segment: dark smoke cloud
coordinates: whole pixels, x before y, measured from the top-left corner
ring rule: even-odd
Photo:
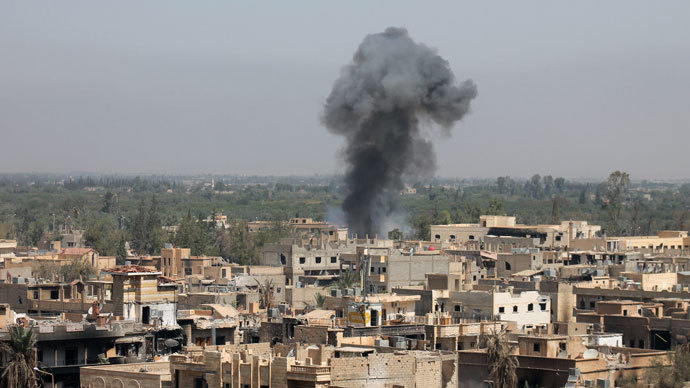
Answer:
[[[429,118],[449,133],[451,126],[468,112],[471,100],[478,94],[475,84],[469,79],[457,85],[447,61],[437,54],[435,50],[411,40],[405,28],[390,28],[382,33],[367,35],[354,55],[352,63],[344,67],[326,102],[322,121],[331,132],[345,136],[347,142],[344,152],[347,167],[345,181],[347,192],[343,205],[346,221],[352,232],[362,234],[385,233],[385,220],[397,212],[397,195],[402,186],[402,177],[433,173],[436,163],[433,145],[420,134],[419,121]]]

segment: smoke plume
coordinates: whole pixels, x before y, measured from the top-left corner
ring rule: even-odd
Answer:
[[[385,233],[386,222],[398,209],[397,193],[403,186],[403,176],[416,176],[433,173],[436,161],[433,145],[420,134],[419,122],[431,120],[449,133],[450,128],[468,112],[471,100],[478,94],[472,79],[457,84],[447,61],[437,54],[435,50],[412,40],[405,29],[390,27],[383,32],[366,36],[355,53],[352,62],[343,68],[326,102],[322,118],[323,123],[331,132],[346,137],[344,156],[347,166],[345,180],[347,194],[342,206],[347,224],[352,232],[362,234]]]

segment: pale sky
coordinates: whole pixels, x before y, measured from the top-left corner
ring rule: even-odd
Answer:
[[[449,138],[432,131],[440,176],[461,177],[529,176],[535,173],[574,178],[599,178],[618,168],[629,172],[632,178],[690,179],[686,154],[690,140],[690,1],[588,1],[568,2],[550,1],[460,2],[356,1],[232,2],[224,1],[6,1],[0,5],[0,172],[209,173],[298,175],[342,172],[337,154],[344,140],[329,133],[319,122],[321,107],[339,73],[365,35],[382,31],[389,26],[407,27],[411,38],[433,47],[448,60],[458,80],[472,78],[480,90],[469,115],[454,128]]]

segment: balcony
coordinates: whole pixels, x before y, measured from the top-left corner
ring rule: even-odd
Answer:
[[[306,381],[323,383],[326,382],[330,382],[331,378],[331,366],[309,365],[292,365],[289,370],[287,376],[289,380]]]

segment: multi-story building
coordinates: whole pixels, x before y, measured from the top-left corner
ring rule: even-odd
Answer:
[[[167,247],[162,249],[161,248],[160,270],[164,276],[174,278],[180,278],[184,277],[184,269],[182,259],[191,257],[191,248]]]
[[[144,324],[153,324],[155,320],[160,326],[176,326],[176,306],[178,287],[176,283],[159,282],[160,273],[151,268],[138,266],[121,266],[107,272],[113,279],[111,302],[114,314],[123,318]]]
[[[456,386],[458,382],[457,358],[454,352],[432,351],[413,351],[390,348],[386,351],[381,348],[348,346],[336,347],[322,345],[303,345],[285,346],[277,345],[272,349],[270,343],[245,344],[200,348],[189,348],[184,355],[170,355],[171,374],[173,387],[204,387],[213,388],[236,387],[258,388],[263,387],[285,388],[292,387],[324,387],[331,386],[347,388],[364,387],[422,387],[439,388]]]

